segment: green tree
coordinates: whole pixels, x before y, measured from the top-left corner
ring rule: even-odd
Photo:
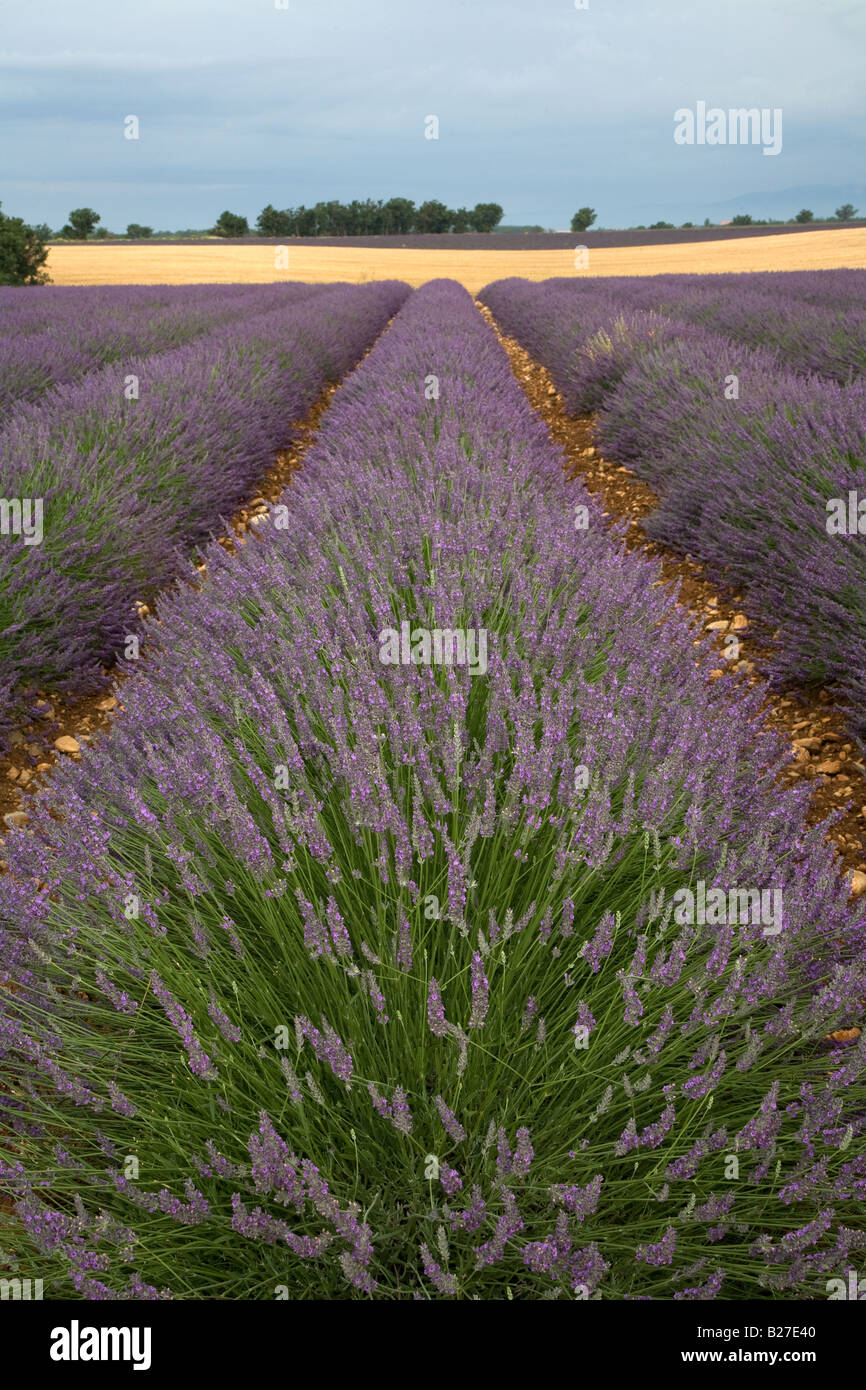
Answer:
[[[250,233],[247,218],[224,210],[220,215],[213,229],[213,234],[223,237],[242,237]]]
[[[381,199],[377,200],[368,199],[361,205],[362,213],[362,224],[365,230],[365,234],[374,235],[382,235],[385,230],[385,218],[384,205]]]
[[[731,226],[748,226],[753,224],[753,220],[750,214],[736,214],[731,220]]]
[[[297,234],[297,215],[292,209],[278,210],[271,205],[267,205],[259,215],[256,226],[259,234],[265,236],[291,236]]]
[[[265,236],[276,236],[289,234],[283,229],[289,220],[288,214],[277,210],[269,203],[259,214],[256,223],[256,229],[259,234]]]
[[[428,200],[420,205],[417,211],[415,219],[415,230],[420,233],[443,233],[448,231],[451,225],[453,214],[440,200]]]
[[[126,234],[127,237],[137,239],[145,239],[153,236],[153,230],[150,226],[145,226],[141,224],[132,223],[127,225]]]
[[[851,203],[845,203],[835,210],[835,217],[841,221],[849,221],[855,218],[858,210]]]
[[[662,220],[653,224],[649,224],[649,229],[674,229],[674,224]]]
[[[461,207],[455,210],[452,215],[452,223],[451,230],[455,233],[464,233],[471,230],[473,214],[466,209]]]
[[[39,230],[26,225],[22,219],[5,216],[0,209],[0,285],[36,285],[48,283],[51,279],[43,268],[48,252]]]
[[[63,227],[61,235],[70,239],[83,240],[93,233],[97,223],[101,221],[100,215],[90,208],[81,208],[70,211],[69,222]]]
[[[795,223],[804,224],[814,221],[814,215],[811,210],[804,208],[797,213],[794,219]]]
[[[319,234],[316,225],[316,214],[314,209],[309,209],[302,205],[295,211],[297,229],[296,234],[300,236],[309,237]]]
[[[383,231],[390,234],[406,234],[410,232],[414,222],[416,214],[415,203],[411,200],[399,197],[395,197],[386,201],[383,206]]]
[[[581,207],[573,216],[571,220],[571,231],[576,233],[586,231],[596,220],[597,214],[591,207]]]
[[[480,203],[475,205],[470,215],[470,225],[474,231],[485,233],[492,232],[502,219],[504,210],[498,203]]]

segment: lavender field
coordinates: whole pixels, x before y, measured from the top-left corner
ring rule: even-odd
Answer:
[[[291,443],[295,425],[314,402],[326,381],[336,381],[353,366],[409,292],[406,286],[385,282],[366,286],[305,286],[188,290],[50,291],[19,309],[13,291],[0,296],[0,355],[4,359],[6,407],[0,434],[4,499],[18,504],[22,531],[30,519],[31,535],[0,549],[0,734],[7,714],[45,684],[72,692],[99,684],[102,665],[125,652],[128,638],[137,634],[136,607],[177,575],[179,558],[208,537],[241,505],[278,450]],[[46,381],[46,361],[54,363],[54,381]]]
[[[594,413],[599,447],[656,489],[650,533],[737,589],[769,648],[771,682],[832,685],[856,736],[866,730],[866,585],[856,496],[866,493],[866,272],[496,283],[481,293],[495,326],[457,283],[257,286],[0,292],[0,732],[9,742],[39,691],[74,696],[116,681],[123,705],[107,733],[41,783],[0,845],[0,1180],[0,1258],[11,1273],[44,1281],[46,1298],[86,1300],[821,1300],[865,1258],[866,916],[803,786],[780,781],[792,749],[764,723],[765,685],[710,679],[719,658],[653,560],[634,552],[566,461],[515,376],[496,327],[547,367],[570,414]],[[247,544],[227,548],[219,538],[328,383],[338,382],[299,471]]]
[[[719,580],[744,591],[747,611],[774,652],[767,671],[774,679],[837,684],[859,738],[866,733],[866,381],[866,271],[832,271],[765,276],[655,277],[642,280],[497,282],[480,294],[501,325],[549,368],[570,412],[597,411],[597,441],[605,455],[630,467],[659,493],[659,506],[645,529],[677,550],[698,557]]]

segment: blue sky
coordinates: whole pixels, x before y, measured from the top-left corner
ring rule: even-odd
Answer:
[[[591,204],[605,227],[729,215],[749,195],[748,212],[790,215],[805,203],[821,214],[850,198],[866,212],[866,87],[862,75],[866,41],[864,0],[592,0],[581,10],[570,0],[363,0],[252,0],[81,0],[12,7],[6,2],[0,36],[0,195],[5,211],[59,228],[73,206],[92,205],[114,231],[135,220],[160,228],[209,226],[224,207],[254,218],[268,201],[281,208],[331,198],[437,197],[452,206],[495,200],[505,206],[505,221],[565,229],[576,206]],[[697,104],[783,109],[783,153],[773,159],[754,146],[677,146],[673,140],[674,110]],[[139,117],[140,139],[124,139],[124,117]],[[425,117],[439,118],[439,140],[424,139]]]

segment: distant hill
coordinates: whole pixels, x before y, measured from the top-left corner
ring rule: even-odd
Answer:
[[[862,216],[866,216],[866,187],[862,183],[854,186],[799,186],[771,192],[765,191],[748,192],[723,200],[703,203],[698,197],[690,203],[680,202],[650,207],[649,213],[641,213],[640,220],[647,224],[663,218],[678,224],[688,220],[700,225],[707,216],[714,223],[727,222],[735,215],[747,213],[754,218],[772,218],[784,221],[793,217],[802,208],[811,209],[817,220],[832,219],[836,208],[846,203],[852,203]]]

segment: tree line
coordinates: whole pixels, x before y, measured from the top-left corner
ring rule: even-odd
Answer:
[[[497,203],[479,203],[472,209],[460,208],[454,211],[438,200],[429,200],[416,207],[412,199],[394,198],[387,200],[342,203],[335,201],[317,203],[314,207],[278,210],[269,204],[255,221],[258,236],[332,236],[403,235],[411,233],[491,232],[500,224],[504,210]],[[46,244],[54,236],[48,224],[31,225],[0,212],[0,285],[43,284],[50,281],[44,266],[48,254]],[[67,240],[106,239],[114,235],[99,224],[102,217],[90,207],[71,210],[68,222],[56,235]],[[240,238],[251,234],[246,217],[224,210],[210,234]],[[583,233],[597,220],[595,210],[585,205],[571,217],[571,231]],[[786,225],[783,221],[753,218],[744,212],[732,218],[731,226]],[[149,238],[154,235],[152,227],[132,222],[126,228],[127,239]],[[845,223],[856,219],[859,211],[848,202],[835,210],[835,220]],[[811,209],[801,209],[789,222],[807,224],[816,220]],[[675,224],[662,221],[651,224],[651,229],[673,228]],[[204,234],[192,230],[180,235],[196,236]],[[693,222],[681,223],[684,229],[693,228]],[[714,226],[707,217],[702,226]]]
[[[332,236],[398,235],[411,233],[492,232],[502,219],[504,209],[497,203],[478,203],[472,208],[451,209],[439,200],[428,200],[417,206],[413,200],[394,196],[386,201],[369,199],[345,203],[335,200],[280,210],[268,203],[256,220],[256,233],[263,236]],[[249,231],[248,219],[225,210],[220,216],[213,229],[214,234],[231,237],[248,235]]]
[[[713,223],[707,217],[702,225],[706,228],[717,226],[783,226],[795,224],[807,224],[820,220],[829,221],[834,219],[817,219],[812,210],[804,208],[789,219],[753,218],[750,214],[744,213],[734,215],[729,223]],[[833,218],[840,222],[849,222],[858,219],[858,209],[847,202],[836,209]],[[635,230],[675,229],[676,224],[665,221],[659,221],[646,227],[640,223]],[[692,229],[696,225],[692,222],[688,221],[680,224],[680,229]],[[571,230],[577,230],[573,221]]]

